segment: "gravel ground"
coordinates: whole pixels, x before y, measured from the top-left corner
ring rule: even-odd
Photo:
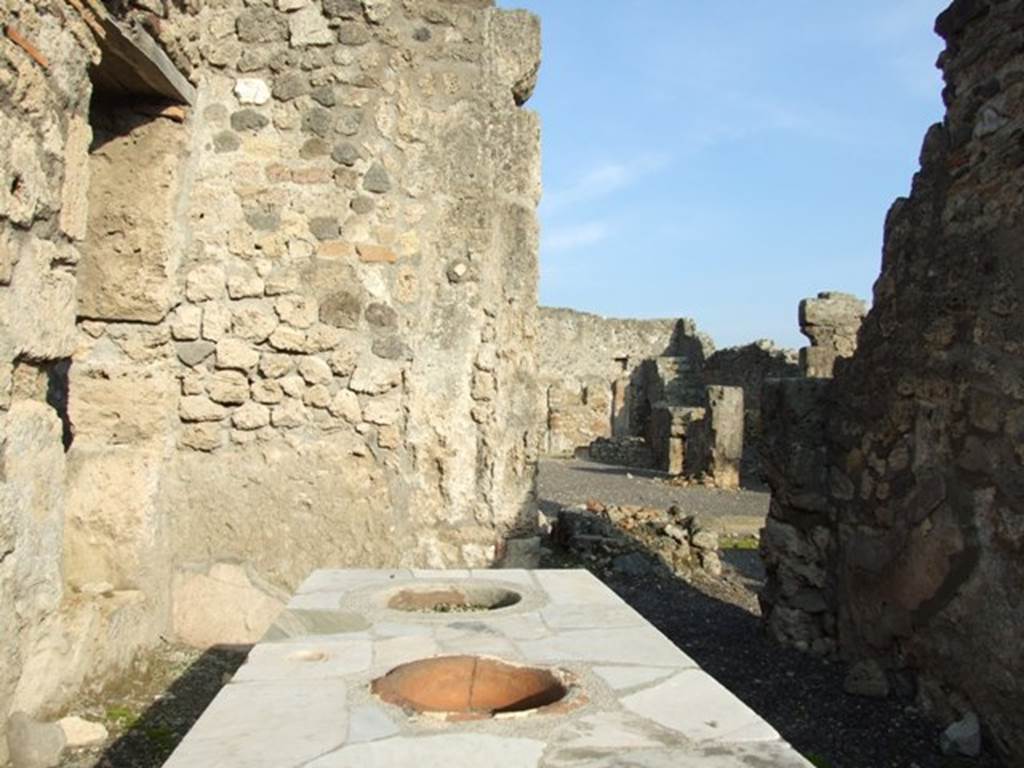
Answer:
[[[769,722],[818,768],[1008,768],[990,754],[977,759],[960,759],[943,756],[938,751],[939,729],[914,709],[910,701],[866,699],[844,693],[845,666],[809,657],[775,644],[762,633],[753,588],[758,580],[738,574],[733,567],[757,556],[756,552],[724,553],[728,568],[723,580],[702,579],[692,584],[670,577],[633,578],[617,574],[596,574],[687,654]],[[545,567],[571,567],[583,565],[562,553],[552,553]]]
[[[607,505],[633,505],[659,507],[682,506],[689,514],[698,514],[714,518],[730,517],[763,520],[768,512],[768,495],[762,491],[747,490],[729,491],[699,486],[680,487],[668,483],[668,476],[658,472],[617,467],[579,459],[550,459],[541,461],[538,476],[538,494],[542,510],[549,514],[556,512],[559,506],[570,506],[596,499]]]
[[[248,647],[222,647],[203,651],[167,644],[138,660],[127,677],[103,690],[84,697],[72,707],[72,713],[105,725],[111,733],[107,743],[91,748],[65,752],[59,768],[159,768],[212,700],[245,659]]]
[[[702,576],[689,583],[661,571],[639,578],[609,570],[594,573],[699,664],[777,728],[781,734],[820,768],[1002,768],[1003,764],[990,754],[974,759],[945,757],[938,752],[939,729],[913,708],[911,701],[865,699],[847,694],[843,689],[846,666],[811,657],[775,644],[762,632],[756,596],[765,576],[757,551],[729,548],[721,553],[726,572],[720,580]],[[768,494],[748,491],[729,492],[699,487],[673,487],[652,476],[638,476],[636,472],[578,460],[541,462],[538,490],[546,513],[555,514],[560,505],[572,506],[594,499],[606,505],[678,506],[710,517],[743,516],[765,518]],[[588,567],[572,553],[549,551],[543,567]]]
[[[761,632],[756,596],[763,574],[757,552],[739,549],[722,551],[726,572],[720,580],[701,576],[691,584],[662,572],[639,578],[609,571],[596,574],[703,667],[770,722],[819,768],[1008,768],[989,754],[973,760],[944,757],[937,750],[939,729],[920,715],[909,701],[862,699],[843,692],[844,667],[777,646]],[[168,644],[140,662],[125,682],[80,700],[70,713],[106,723],[112,734],[106,745],[67,754],[60,768],[158,768],[245,658],[246,648],[219,648],[202,653]],[[555,514],[560,505],[575,505],[594,498],[606,504],[676,505],[710,516],[764,517],[768,498],[762,493],[674,487],[650,477],[584,461],[545,461],[540,470],[540,490],[546,512]],[[543,567],[586,567],[569,552],[548,551]]]

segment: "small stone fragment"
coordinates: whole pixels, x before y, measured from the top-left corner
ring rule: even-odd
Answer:
[[[360,158],[360,154],[357,148],[351,142],[344,142],[335,146],[331,153],[332,159],[339,164],[349,167],[353,166]]]
[[[231,312],[226,305],[211,302],[206,305],[203,311],[202,332],[203,338],[215,342],[223,338],[227,333],[231,324]]]
[[[204,265],[191,270],[186,278],[186,297],[193,302],[219,299],[224,296],[225,288],[225,274],[219,267],[211,265]]]
[[[401,415],[402,409],[401,397],[397,393],[393,392],[385,396],[371,399],[363,410],[363,417],[365,421],[382,426],[392,425],[397,422]]]
[[[67,746],[74,748],[87,747],[102,743],[108,738],[108,730],[100,723],[92,722],[76,716],[70,716],[61,719],[58,723],[64,733]]]
[[[272,94],[274,98],[283,101],[289,101],[310,92],[309,76],[299,70],[287,70],[275,78],[273,82]]]
[[[179,405],[179,415],[182,421],[189,422],[206,422],[223,420],[226,416],[227,410],[204,396],[187,396],[181,398]]]
[[[371,213],[374,209],[376,205],[374,200],[372,198],[365,196],[355,196],[350,203],[350,208],[356,213],[360,215],[365,215]]]
[[[388,450],[398,448],[401,444],[401,434],[397,426],[392,425],[390,426],[380,426],[377,430],[377,443],[380,448]]]
[[[275,310],[281,321],[295,328],[305,329],[310,327],[317,321],[319,314],[319,307],[315,298],[298,295],[288,295],[280,298],[275,302]]]
[[[185,425],[179,437],[180,444],[191,449],[206,452],[218,449],[223,443],[223,431],[217,422],[205,422],[203,423],[194,423]]]
[[[460,259],[452,263],[449,267],[446,273],[448,280],[455,285],[465,281],[471,274],[471,267],[467,261]]]
[[[719,554],[715,551],[707,550],[709,551],[701,551],[700,556],[700,560],[701,566],[705,572],[714,577],[720,577],[723,573],[723,568]]]
[[[365,316],[369,325],[381,328],[392,328],[396,326],[398,321],[398,316],[394,309],[388,305],[380,302],[376,302],[368,305],[365,312]]]
[[[192,341],[198,339],[201,331],[202,312],[199,307],[185,304],[177,308],[171,323],[171,334],[173,339],[180,341]]]
[[[342,330],[332,326],[321,323],[316,323],[307,333],[307,344],[311,352],[324,352],[335,348],[344,340],[345,336]]]
[[[181,377],[181,394],[186,395],[193,395],[202,394],[205,390],[203,383],[203,377],[194,371],[185,372]]]
[[[284,39],[287,27],[283,18],[271,8],[261,7],[253,7],[240,14],[236,21],[236,30],[239,38],[242,42],[255,43],[266,43]]]
[[[310,94],[313,100],[325,107],[329,108],[335,106],[336,100],[334,89],[331,86],[325,85],[313,89]]]
[[[342,418],[351,423],[358,423],[361,419],[361,409],[358,397],[354,392],[347,390],[340,390],[335,396],[328,407],[331,414],[336,417]]]
[[[331,294],[324,299],[319,308],[319,319],[324,323],[335,328],[354,329],[358,327],[360,317],[362,313],[362,303],[357,295],[342,291]]]
[[[232,113],[230,120],[231,126],[234,130],[239,132],[246,131],[256,132],[269,125],[270,121],[268,117],[253,109],[248,108]]]
[[[321,107],[314,107],[306,112],[302,118],[302,131],[314,134],[322,138],[328,135],[332,129],[333,121],[331,112]]]
[[[333,377],[331,370],[327,363],[323,360],[317,357],[303,357],[298,364],[298,371],[300,375],[306,383],[311,385],[329,383]]]
[[[274,311],[262,303],[245,303],[237,308],[232,316],[231,329],[236,336],[253,343],[259,343],[264,341],[275,331],[279,323],[278,317]]]
[[[241,78],[236,81],[234,88],[234,93],[240,104],[249,105],[262,105],[266,103],[271,99],[271,93],[270,88],[264,80],[257,78]]]
[[[284,325],[281,325],[272,333],[268,340],[271,347],[282,352],[303,353],[307,351],[308,346],[305,332],[300,329]]]
[[[248,402],[236,411],[232,416],[232,422],[235,427],[242,430],[254,430],[266,426],[270,423],[270,410],[264,405],[253,402]]]
[[[184,364],[193,367],[199,364],[205,360],[215,351],[216,347],[214,343],[207,341],[193,341],[180,343],[175,345],[177,355]]]
[[[345,19],[350,20],[362,18],[362,7],[361,0],[324,0],[323,4],[324,12],[328,17]]]
[[[255,274],[247,273],[236,273],[228,276],[227,281],[227,291],[228,295],[231,299],[236,300],[247,298],[259,297],[263,295],[264,287],[263,280]]]
[[[252,399],[259,403],[271,405],[279,403],[282,401],[284,395],[280,385],[277,381],[264,379],[254,382],[251,386],[251,391]]]
[[[719,538],[718,533],[710,530],[703,529],[692,532],[691,543],[695,548],[713,551],[717,551],[719,547]]]
[[[294,358],[292,355],[268,353],[263,353],[259,365],[259,372],[265,376],[273,379],[280,378],[288,374],[293,370],[294,362]]]
[[[312,137],[304,142],[299,152],[301,158],[306,159],[312,159],[325,156],[331,153],[330,145],[323,139],[319,137]]]
[[[256,366],[260,360],[260,353],[250,347],[248,343],[234,339],[223,339],[216,344],[216,367],[223,369],[234,369],[246,371]]]
[[[363,7],[366,18],[371,22],[376,24],[380,24],[390,16],[392,12],[392,0],[363,0]]]
[[[239,149],[241,145],[241,141],[235,132],[224,130],[215,134],[213,138],[213,144],[215,152],[220,153],[226,153],[235,151]]]
[[[271,422],[273,426],[281,428],[293,428],[298,427],[305,423],[307,419],[307,414],[305,406],[300,401],[292,399],[284,403],[273,408],[271,414]]]
[[[303,401],[307,406],[316,408],[325,409],[329,407],[331,400],[331,396],[329,391],[326,386],[320,384],[309,387],[304,396]]]
[[[391,188],[391,184],[389,176],[387,172],[381,164],[378,162],[372,165],[364,177],[363,181],[363,185],[366,190],[374,193],[381,194],[388,192]]]
[[[395,363],[375,358],[365,358],[357,367],[353,373],[349,385],[350,389],[357,393],[372,394],[381,394],[401,384],[402,377],[401,368]]]
[[[314,237],[321,241],[337,239],[340,233],[340,226],[336,217],[315,217],[309,220],[309,228]]]
[[[305,381],[299,375],[290,375],[280,379],[280,385],[285,394],[291,397],[300,399],[304,396],[306,389]]]
[[[335,127],[336,131],[341,135],[351,137],[357,135],[361,128],[363,120],[363,112],[358,109],[344,109],[336,112],[337,116],[337,121]]]
[[[371,34],[364,24],[360,23],[342,23],[338,29],[338,41],[345,45],[356,46],[361,46],[367,44],[371,38]]]
[[[287,269],[274,269],[266,276],[264,289],[267,296],[276,296],[294,292],[298,290],[299,284],[299,279],[296,273]]]
[[[374,340],[371,349],[372,353],[378,357],[390,360],[413,360],[413,355],[411,350],[398,336],[387,336],[387,337]]]
[[[382,246],[369,244],[357,244],[356,249],[361,261],[365,263],[395,263],[398,258],[396,253],[390,249]]]
[[[853,695],[871,698],[886,698],[889,694],[890,688],[888,678],[885,671],[877,661],[869,659],[860,661],[852,665],[845,678],[843,686],[845,691]]]
[[[336,376],[350,376],[354,371],[358,361],[358,354],[356,350],[350,348],[335,350],[328,358],[328,363],[331,369]]]
[[[962,719],[953,723],[944,730],[940,737],[940,749],[944,755],[959,755],[969,757],[976,757],[980,755],[982,742],[980,722],[976,714],[969,711]]]
[[[262,232],[272,232],[278,230],[281,224],[280,214],[278,210],[272,207],[264,205],[260,205],[247,209],[244,214],[246,221],[254,230]]]
[[[290,43],[293,47],[330,45],[335,39],[334,34],[328,25],[327,19],[323,16],[317,6],[311,5],[300,9],[289,16]]]
[[[218,371],[207,384],[207,391],[210,398],[214,402],[226,405],[238,405],[247,401],[249,397],[249,382],[245,375],[236,371]]]

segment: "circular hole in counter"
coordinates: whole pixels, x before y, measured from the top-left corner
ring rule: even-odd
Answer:
[[[522,601],[522,595],[515,591],[499,587],[467,584],[438,586],[426,585],[406,588],[394,594],[387,602],[387,607],[394,610],[422,613],[458,613],[492,611],[512,606]]]
[[[372,682],[371,690],[381,699],[415,713],[437,713],[466,718],[483,718],[506,713],[523,713],[542,710],[567,698],[570,688],[559,673],[546,669],[513,665],[496,659],[473,656],[450,656],[420,660],[399,666]]]

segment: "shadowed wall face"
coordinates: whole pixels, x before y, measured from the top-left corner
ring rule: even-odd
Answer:
[[[1024,691],[1018,683],[1024,673],[1018,640],[1024,621],[1024,448],[1024,361],[1022,357],[1024,276],[1020,253],[1024,179],[1020,137],[1024,131],[1024,84],[1015,74],[1023,66],[1024,12],[1021,3],[957,0],[938,20],[937,29],[948,45],[940,60],[945,76],[946,121],[927,132],[910,198],[897,200],[887,218],[883,266],[854,357],[837,365],[835,379],[799,393],[807,406],[795,412],[805,426],[773,481],[773,518],[768,531],[785,554],[768,595],[786,593],[785,571],[812,568],[828,604],[807,605],[802,617],[769,611],[769,624],[790,625],[787,639],[813,644],[823,625],[805,617],[830,616],[841,653],[852,658],[881,657],[893,670],[905,667],[920,673],[920,695],[948,721],[967,709],[976,709],[1002,752],[1019,761],[1024,755]],[[803,511],[775,514],[800,496]]]

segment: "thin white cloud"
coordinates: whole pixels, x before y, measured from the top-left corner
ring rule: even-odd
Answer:
[[[592,221],[576,225],[560,226],[555,226],[544,232],[542,243],[544,250],[550,253],[563,253],[599,243],[610,237],[612,230],[606,221]]]
[[[543,213],[550,214],[585,203],[607,197],[635,183],[644,177],[660,170],[668,164],[669,158],[664,155],[644,155],[628,163],[605,163],[592,168],[583,173],[575,182],[565,187],[546,192],[542,204]]]

